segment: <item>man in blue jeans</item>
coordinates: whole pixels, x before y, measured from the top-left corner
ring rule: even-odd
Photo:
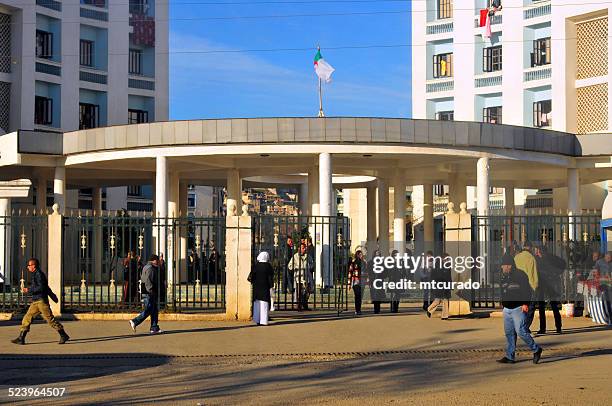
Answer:
[[[156,255],[152,255],[143,269],[141,277],[141,286],[142,298],[144,310],[136,317],[130,321],[130,325],[133,331],[136,332],[136,327],[143,322],[146,318],[150,316],[151,325],[150,330],[150,334],[158,334],[163,332],[158,325],[158,300],[159,288],[158,284],[159,278],[159,257]]]
[[[533,363],[537,364],[541,358],[542,348],[536,344],[528,330],[527,315],[529,308],[529,304],[532,300],[533,292],[529,284],[529,279],[525,273],[516,269],[513,257],[509,254],[505,254],[502,259],[502,275],[501,282],[504,328],[507,342],[506,355],[497,361],[501,363],[514,363],[517,336],[521,338],[533,353]]]

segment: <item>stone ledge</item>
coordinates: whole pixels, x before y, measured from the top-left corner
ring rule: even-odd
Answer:
[[[127,321],[136,317],[138,313],[65,313],[56,318],[60,320],[97,321],[119,321],[123,320]],[[225,313],[193,314],[171,313],[159,313],[159,321],[224,321],[235,320],[232,318],[227,317]],[[0,321],[21,320],[23,316],[22,314],[15,315],[11,313],[0,313]]]

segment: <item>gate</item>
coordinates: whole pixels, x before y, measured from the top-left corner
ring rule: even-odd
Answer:
[[[93,311],[115,312],[136,311],[141,310],[140,279],[142,269],[152,254],[158,254],[162,258],[157,283],[160,310],[181,311],[223,310],[225,306],[225,269],[223,257],[225,242],[225,219],[218,217],[200,217],[156,218],[148,216],[132,216],[121,212],[116,216],[70,216],[64,218],[62,283],[64,309],[70,312]],[[167,253],[167,257],[163,259],[163,252]]]
[[[348,309],[348,296],[347,273],[350,256],[350,219],[345,217],[303,216],[284,216],[262,215],[253,217],[253,244],[252,263],[256,264],[257,256],[261,251],[267,251],[270,256],[270,262],[274,270],[274,306],[276,310],[331,310],[339,313]],[[304,281],[303,288],[310,293],[307,300],[299,303],[299,280]],[[298,254],[303,243],[303,255]]]
[[[27,296],[21,293],[21,287],[28,287],[30,283],[30,276],[26,267],[28,259],[34,257],[38,258],[42,269],[46,272],[48,231],[47,227],[47,215],[31,215],[27,213],[23,215],[0,216],[0,312],[10,312],[18,310],[24,310],[28,303]]]
[[[575,300],[577,279],[584,274],[587,261],[590,257],[591,251],[599,249],[600,234],[599,225],[601,220],[599,215],[589,214],[576,216],[539,214],[510,215],[472,216],[472,239],[473,243],[472,256],[486,255],[486,267],[482,270],[472,270],[472,280],[481,282],[480,289],[472,291],[472,307],[481,308],[494,308],[501,300],[501,290],[500,285],[501,271],[500,266],[503,253],[514,245],[519,245],[527,240],[536,243],[545,244],[548,251],[566,261],[567,267],[562,277],[564,282],[563,301]]]

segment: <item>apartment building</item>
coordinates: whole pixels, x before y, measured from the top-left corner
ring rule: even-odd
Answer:
[[[20,130],[35,130],[44,138],[44,131],[63,132],[122,124],[133,124],[168,120],[168,1],[142,0],[119,1],[111,0],[87,0],[73,1],[39,0],[25,1],[1,0],[0,6],[0,134]],[[103,207],[113,209],[134,207],[149,208],[153,205],[145,187],[112,187],[102,191]],[[91,190],[72,190],[67,196],[67,207],[87,209],[91,207]]]
[[[412,2],[412,82],[413,118],[466,121],[534,127],[577,133],[609,132],[610,103],[611,91],[609,84],[609,12],[612,4],[585,0],[428,0]],[[565,207],[565,192],[561,190],[522,191],[515,190],[515,204],[530,207]],[[600,208],[606,193],[605,185],[582,186],[583,208]],[[481,14],[489,15],[490,36],[482,23]],[[496,196],[495,200],[503,199],[503,190],[491,190]],[[472,206],[474,194],[468,191],[468,205]],[[493,136],[504,137],[503,132]]]

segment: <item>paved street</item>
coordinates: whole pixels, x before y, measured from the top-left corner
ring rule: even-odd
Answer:
[[[609,370],[612,361],[611,330],[594,325],[587,319],[564,319],[566,334],[552,334],[536,339],[546,348],[540,365],[532,365],[529,354],[524,352],[518,357],[523,361],[514,365],[500,365],[493,361],[503,355],[502,319],[496,318],[450,320],[428,319],[414,308],[398,314],[368,315],[358,318],[307,313],[297,317],[276,317],[269,327],[255,327],[245,323],[221,322],[162,322],[165,333],[159,336],[149,336],[145,325],[134,335],[126,322],[64,322],[73,339],[64,346],[56,345],[56,333],[41,322],[33,326],[26,346],[17,346],[8,342],[18,331],[17,322],[1,322],[0,330],[0,361],[2,365],[0,403],[16,401],[7,397],[9,387],[66,387],[65,397],[52,399],[53,404],[87,404],[93,402],[112,402],[116,404],[147,403],[154,400],[172,404],[247,404],[326,403],[353,404],[357,401],[373,404],[389,403],[414,404],[444,402],[448,404],[571,404],[604,404],[612,398]],[[22,399],[21,404],[37,404],[32,398]]]

